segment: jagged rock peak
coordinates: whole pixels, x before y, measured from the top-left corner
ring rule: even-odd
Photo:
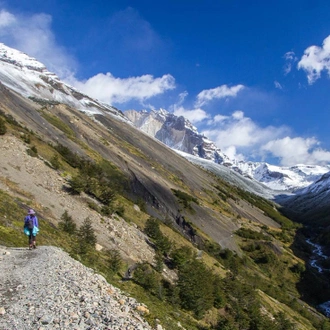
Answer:
[[[158,110],[152,110],[149,112],[145,110],[139,111],[131,110],[125,111],[125,115],[133,122],[135,126],[150,135],[156,138],[170,147],[177,150],[181,151],[206,159],[211,160],[217,163],[230,162],[229,158],[224,154],[221,151],[214,143],[202,134],[199,133],[197,129],[189,120],[182,116],[178,116],[163,109]]]

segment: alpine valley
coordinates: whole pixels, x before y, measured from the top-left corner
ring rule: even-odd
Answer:
[[[21,247],[26,245],[21,222],[28,208],[35,208],[41,224],[38,244],[58,246],[75,258],[104,276],[110,283],[148,307],[141,315],[154,329],[330,329],[326,305],[330,299],[328,246],[330,242],[329,166],[313,166],[300,164],[292,167],[280,167],[265,163],[243,162],[229,158],[185,118],[176,116],[162,109],[158,111],[122,111],[82,93],[62,81],[37,60],[19,51],[0,43],[0,244],[9,247]],[[101,315],[96,306],[94,313]]]

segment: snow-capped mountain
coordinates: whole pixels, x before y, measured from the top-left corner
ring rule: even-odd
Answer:
[[[72,87],[64,83],[53,73],[48,71],[46,67],[35,59],[30,57],[26,54],[17,50],[8,47],[0,42],[0,82],[11,89],[22,95],[40,103],[44,102],[63,103],[73,107],[88,114],[101,114],[105,112],[114,115],[123,120],[128,120],[122,113],[122,112],[111,106],[102,103],[78,91]]]
[[[134,110],[126,111],[125,114],[136,126],[145,132],[161,141],[173,149],[205,159],[228,167],[241,174],[246,177],[252,178],[262,183],[271,189],[279,191],[292,191],[306,187],[318,180],[321,176],[330,171],[330,166],[300,165],[289,167],[283,167],[271,165],[264,162],[247,162],[231,159],[220,150],[215,144],[206,137],[198,132],[196,128],[186,119],[181,116],[179,117],[162,109],[158,111],[141,111],[139,112]]]
[[[283,167],[275,166],[265,163],[244,162],[231,159],[226,155],[210,140],[202,134],[184,117],[178,117],[162,109],[158,111],[126,111],[125,115],[119,110],[109,105],[105,104],[78,91],[74,88],[63,82],[53,73],[48,71],[43,64],[23,53],[0,43],[0,82],[12,90],[41,104],[46,103],[54,104],[59,103],[66,104],[92,116],[105,114],[114,116],[120,120],[132,122],[143,131],[164,143],[173,149],[226,166],[247,178],[251,178],[260,182],[273,190],[282,191],[292,191],[306,187],[319,179],[330,170],[330,166],[313,166],[299,165],[291,167]]]
[[[159,111],[137,111],[133,110],[125,111],[124,114],[133,122],[135,126],[139,128],[148,134],[156,138],[171,148],[177,150],[196,156],[213,161],[220,164],[232,163],[232,161],[211,141],[203,135],[198,132],[196,128],[188,120],[182,116],[179,117],[161,108]]]
[[[330,184],[330,172],[320,177],[320,178],[309,186],[296,191],[294,195],[289,196],[285,195],[280,196],[276,196],[276,201],[286,208],[288,215],[294,218],[295,216],[307,224],[320,225],[325,222],[328,227],[329,216]]]

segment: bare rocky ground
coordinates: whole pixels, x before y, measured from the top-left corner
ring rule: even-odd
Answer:
[[[59,248],[42,246],[34,250],[29,250],[25,248],[12,248],[0,247],[0,330],[25,330],[36,329],[41,330],[52,329],[99,330],[103,329],[120,330],[144,330],[153,329],[144,319],[144,315],[149,313],[148,308],[134,299],[125,295],[117,288],[107,283],[104,278],[70,257]],[[162,326],[158,324],[155,329],[162,330]]]

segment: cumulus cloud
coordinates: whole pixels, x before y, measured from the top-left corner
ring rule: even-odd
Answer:
[[[244,111],[238,110],[227,116],[218,114],[206,122],[207,127],[201,132],[216,144],[228,156],[232,159],[240,160],[265,159],[269,156],[279,159],[280,165],[285,166],[290,166],[298,164],[327,164],[330,160],[330,152],[320,148],[320,142],[315,138],[291,137],[291,130],[285,126],[269,126],[263,127],[259,125],[250,118],[245,116]]]
[[[100,73],[82,82],[71,78],[70,83],[80,90],[104,102],[112,104],[115,103],[124,103],[134,99],[142,102],[145,100],[175,88],[175,79],[169,74],[156,78],[151,75],[146,75],[135,77],[124,78],[124,79],[114,77],[111,73],[104,74]]]
[[[237,110],[229,116],[217,115],[211,120],[207,122],[209,126],[208,128],[204,129],[202,133],[216,143],[216,145],[222,149],[225,153],[230,154],[234,158],[242,159],[243,158],[242,154],[249,154],[249,156],[260,156],[263,151],[259,147],[271,140],[282,136],[289,131],[287,127],[277,127],[269,126],[264,128],[259,126],[250,118],[245,116],[244,111]]]
[[[188,110],[183,107],[179,107],[175,109],[174,114],[177,116],[182,116],[188,119],[191,123],[195,124],[204,120],[205,119],[209,118],[209,116],[207,113],[207,112],[200,108],[189,110]]]
[[[206,119],[210,117],[210,115],[204,110],[200,108],[198,108],[188,109],[183,106],[184,102],[188,95],[187,91],[184,92],[179,94],[177,103],[174,104],[170,106],[169,110],[175,114],[177,116],[182,116],[188,119],[191,123],[195,124],[201,122]]]
[[[330,77],[330,36],[324,39],[322,47],[316,46],[311,46],[307,48],[304,52],[304,54],[298,63],[298,69],[302,69],[306,72],[308,81],[309,84],[313,84],[316,80],[320,78],[322,71],[326,71]]]
[[[322,149],[318,148],[319,143],[317,139],[313,138],[305,138],[297,137],[293,138],[286,136],[286,137],[270,141],[261,147],[261,149],[271,153],[272,155],[281,159],[281,164],[285,166],[290,166],[295,165],[300,163],[307,164],[324,164],[330,162],[330,152]]]
[[[197,98],[195,106],[200,107],[211,101],[215,99],[220,99],[230,97],[234,97],[245,87],[242,85],[238,85],[230,87],[226,85],[222,85],[212,89],[204,90],[197,95]]]

